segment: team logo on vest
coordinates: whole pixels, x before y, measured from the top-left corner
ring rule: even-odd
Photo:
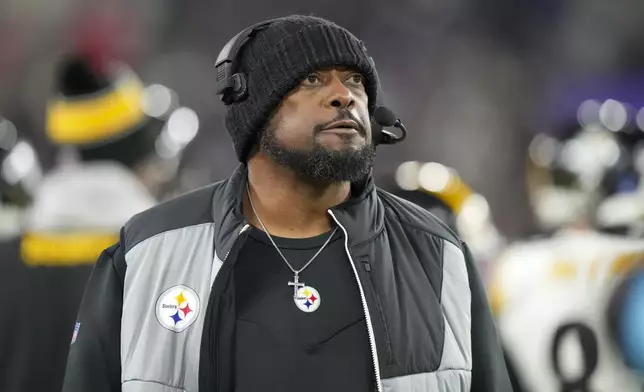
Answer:
[[[199,298],[194,290],[184,285],[178,285],[170,288],[163,292],[159,297],[156,304],[156,316],[160,324],[164,327],[174,332],[182,332],[192,324],[197,318],[200,308]]]
[[[319,292],[316,289],[309,286],[304,286],[299,289],[296,296],[294,297],[294,301],[297,307],[301,310],[305,312],[314,312],[319,308],[321,301]]]

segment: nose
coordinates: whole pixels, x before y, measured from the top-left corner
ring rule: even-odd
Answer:
[[[354,97],[352,93],[338,78],[334,78],[334,80],[330,83],[329,87],[330,91],[326,99],[326,107],[332,107],[338,109],[351,109],[355,105],[355,101]]]

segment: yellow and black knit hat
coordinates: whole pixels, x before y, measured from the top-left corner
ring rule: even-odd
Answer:
[[[102,74],[92,67],[87,59],[74,55],[63,58],[56,70],[55,79],[55,91],[47,106],[46,132],[50,140],[58,146],[75,146],[84,161],[113,160],[132,166],[154,151],[154,143],[163,128],[163,122],[146,115],[142,109],[144,86],[134,73],[125,68],[116,71],[109,75]]]

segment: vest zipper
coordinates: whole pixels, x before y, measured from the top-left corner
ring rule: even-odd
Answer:
[[[331,210],[328,210],[328,212],[335,222],[344,233],[344,242],[345,250],[351,264],[359,290],[368,331],[375,374],[377,390],[378,392],[382,392],[382,387],[377,350],[374,331],[363,287],[359,277],[357,269],[348,247],[348,232],[339,221]]]
[[[221,379],[219,372],[220,361],[219,350],[219,344],[217,344],[217,348],[214,353],[214,364],[215,362],[214,377],[215,391],[222,389],[220,385]],[[232,247],[227,251],[221,263],[225,262],[233,249],[236,249],[236,253],[237,253],[241,245],[240,238],[243,233],[251,227],[248,223],[244,223],[244,224],[238,233],[237,238],[234,239]],[[218,339],[220,331],[219,330],[219,326],[216,326],[217,336],[214,336],[214,339]],[[216,309],[219,310],[219,298],[216,298],[217,302]]]
[[[365,259],[361,260],[369,278],[368,277],[368,282],[370,286],[380,317],[383,328],[384,337],[387,354],[387,364],[390,365],[393,363],[393,356],[389,331],[382,304],[379,294],[376,289],[373,280],[371,272],[372,270],[370,262]]]

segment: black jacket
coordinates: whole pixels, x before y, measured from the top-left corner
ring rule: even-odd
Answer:
[[[231,361],[235,319],[231,271],[248,233],[248,224],[241,211],[241,202],[246,180],[246,169],[243,165],[227,180],[195,191],[155,207],[134,217],[122,230],[120,242],[105,251],[98,261],[82,305],[78,320],[81,325],[77,340],[71,347],[64,388],[65,392],[88,391],[233,391]],[[343,232],[346,248],[363,301],[379,390],[396,391],[468,391],[511,391],[498,337],[482,283],[467,247],[444,224],[421,208],[376,188],[370,178],[358,191],[359,195],[328,212]],[[165,308],[185,303],[173,300],[179,292],[186,295],[194,316],[169,322]]]

